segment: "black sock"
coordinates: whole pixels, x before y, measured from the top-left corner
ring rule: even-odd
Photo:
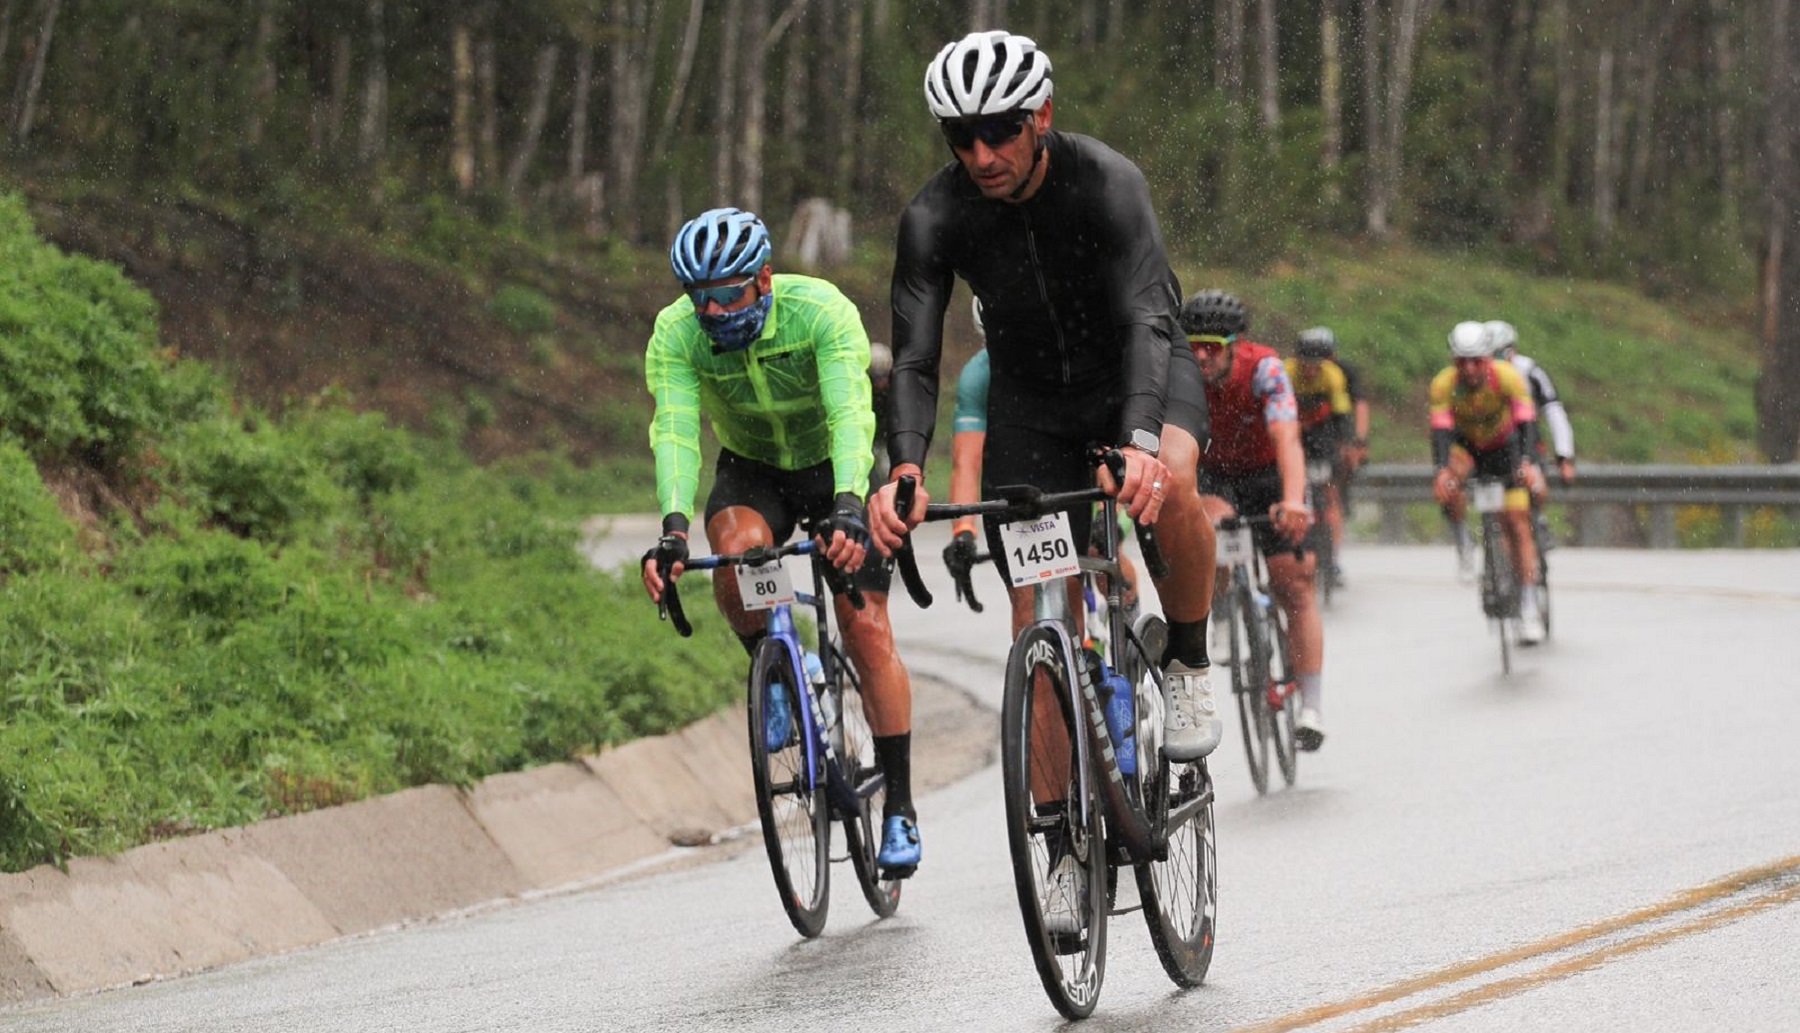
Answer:
[[[1175,621],[1170,622],[1168,640],[1161,664],[1166,668],[1170,662],[1179,661],[1191,669],[1210,667],[1207,638],[1207,620],[1203,618],[1198,621],[1189,622]]]
[[[886,790],[883,821],[898,815],[916,820],[910,790],[910,732],[897,735],[874,737],[873,742],[877,764],[883,773]]]

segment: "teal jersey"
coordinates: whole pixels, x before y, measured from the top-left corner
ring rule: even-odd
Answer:
[[[953,433],[970,432],[985,432],[987,427],[987,402],[990,374],[988,351],[984,348],[971,358],[961,371],[957,382],[956,401],[953,419]]]
[[[656,406],[648,434],[655,461],[657,500],[663,517],[676,512],[692,519],[700,472],[700,416],[704,414],[721,446],[737,455],[784,470],[800,470],[830,460],[835,492],[866,496],[873,459],[874,417],[868,371],[871,349],[856,306],[831,283],[812,277],[779,273],[773,277],[773,304],[761,335],[747,349],[716,353],[686,296],[659,312],[645,356],[645,381]]]

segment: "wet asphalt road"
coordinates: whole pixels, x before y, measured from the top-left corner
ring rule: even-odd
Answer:
[[[1205,987],[1178,993],[1162,974],[1137,914],[1113,918],[1105,989],[1089,1030],[1492,1030],[1795,1029],[1800,1005],[1800,677],[1793,674],[1794,639],[1800,636],[1800,553],[1556,551],[1554,642],[1519,655],[1507,678],[1470,586],[1456,582],[1448,549],[1358,547],[1345,556],[1351,586],[1327,617],[1326,746],[1303,759],[1297,787],[1255,796],[1233,728],[1217,757],[1220,912],[1218,949]],[[23,1032],[531,1031],[1047,1030],[1063,1025],[1040,991],[1018,924],[994,767],[920,801],[926,861],[892,920],[873,922],[845,865],[834,866],[834,908],[823,938],[800,942],[779,910],[757,836],[687,854],[678,868],[166,983],[0,1011],[0,1030]],[[1006,628],[996,605],[979,617],[954,607],[938,575],[939,605],[923,613],[897,602],[895,621],[906,660],[997,706]],[[931,577],[942,538],[927,529],[921,547]]]

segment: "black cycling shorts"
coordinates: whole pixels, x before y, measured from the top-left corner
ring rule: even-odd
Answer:
[[[753,509],[768,523],[775,543],[786,543],[802,520],[821,521],[829,517],[836,499],[832,469],[829,461],[796,471],[786,471],[721,449],[704,515],[707,525],[718,512],[736,505]],[[873,550],[852,581],[862,592],[888,593],[891,584],[893,560],[883,560]]]
[[[1265,468],[1240,476],[1230,476],[1199,469],[1198,485],[1200,494],[1220,497],[1229,501],[1239,515],[1267,518],[1273,506],[1282,501],[1283,493],[1279,468],[1273,463]],[[1298,549],[1304,550],[1304,542],[1297,544],[1285,538],[1268,522],[1251,524],[1252,534],[1258,550],[1266,557],[1284,553],[1291,555]],[[1322,519],[1323,514],[1315,514],[1315,518]]]
[[[991,497],[990,486],[1033,484],[1047,492],[1067,492],[1095,486],[1094,472],[1086,460],[1090,448],[1118,443],[1121,438],[1119,420],[1124,404],[1120,382],[1071,386],[1009,380],[997,367],[991,371],[983,468],[983,496]],[[1198,365],[1186,345],[1172,350],[1163,422],[1187,430],[1204,450],[1208,437],[1207,407]],[[987,543],[1003,581],[1010,583],[996,521],[984,521]],[[1081,506],[1069,513],[1075,543],[1088,542],[1093,506]]]
[[[1455,445],[1470,455],[1473,460],[1473,476],[1501,479],[1508,489],[1525,487],[1524,482],[1517,476],[1518,472],[1512,449],[1506,446],[1486,449],[1476,449],[1460,437],[1455,440]]]

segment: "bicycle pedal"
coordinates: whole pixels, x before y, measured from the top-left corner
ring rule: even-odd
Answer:
[[[912,877],[917,871],[917,865],[885,867],[878,869],[881,880],[902,880]]]

